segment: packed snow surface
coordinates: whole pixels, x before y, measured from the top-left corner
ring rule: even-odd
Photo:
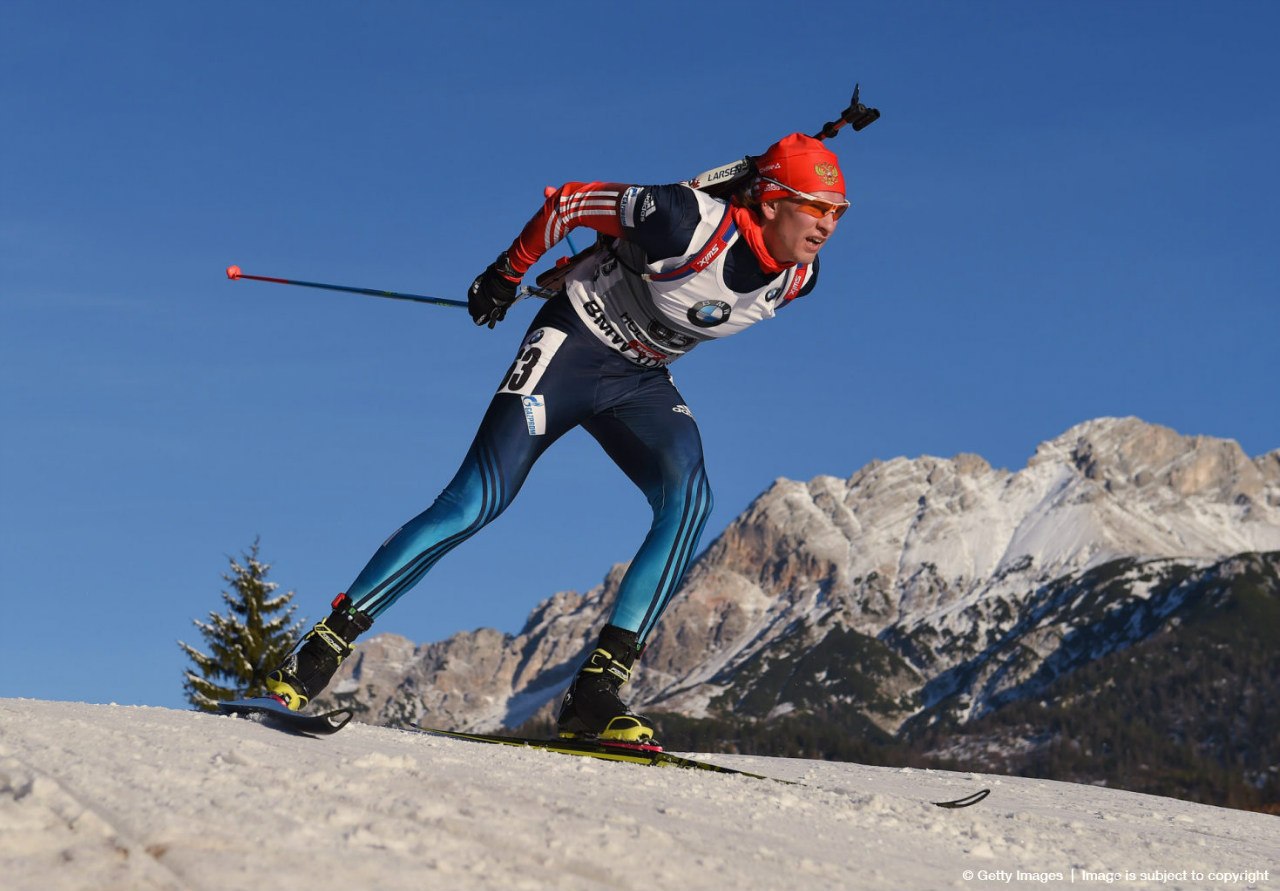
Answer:
[[[707,755],[706,760],[802,783],[799,787],[741,777],[617,763],[467,742],[357,724],[323,740],[288,735],[247,719],[152,708],[0,699],[0,886],[7,891],[233,889],[646,889],[923,889],[1009,887],[1279,888],[1280,821],[1275,817],[1093,787],[1038,780],[757,757]],[[963,810],[943,810],[929,802],[963,796],[984,787],[994,791],[984,802]]]

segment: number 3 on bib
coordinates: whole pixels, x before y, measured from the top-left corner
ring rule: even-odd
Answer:
[[[555,355],[567,336],[564,332],[551,328],[539,328],[529,334],[519,349],[516,359],[505,377],[499,393],[509,393],[519,395],[532,395]]]

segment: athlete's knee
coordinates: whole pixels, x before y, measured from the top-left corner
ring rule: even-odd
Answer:
[[[490,450],[477,443],[470,452],[457,473],[427,512],[438,523],[449,526],[459,532],[466,530],[475,531],[490,522],[506,509],[514,496],[514,488],[506,483],[510,470],[505,474]]]
[[[436,500],[424,515],[438,526],[447,529],[453,534],[477,531],[497,517],[507,507],[507,501],[481,489],[477,486],[450,486],[440,493]]]
[[[651,500],[651,504],[657,517],[678,515],[683,522],[701,525],[709,517],[714,505],[713,493],[702,462],[699,460],[667,476],[660,498]]]
[[[696,510],[703,515],[709,515],[714,505],[714,497],[712,488],[701,461],[691,476],[688,486],[691,500],[695,501],[697,505]]]
[[[705,521],[710,515],[714,507],[714,494],[711,486],[704,473],[703,476],[703,493],[700,511],[702,521]]]

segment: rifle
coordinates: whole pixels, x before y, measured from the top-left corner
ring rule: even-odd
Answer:
[[[757,168],[757,156],[747,156],[701,173],[682,183],[719,199],[727,199],[755,177]],[[848,125],[856,132],[863,130],[881,116],[878,109],[868,107],[860,101],[860,84],[856,84],[849,106],[834,120],[826,123],[812,138],[822,140],[834,137],[843,126]],[[605,237],[599,235],[594,243],[582,251],[559,259],[553,267],[545,271],[536,278],[538,288],[548,292],[562,289],[569,272],[598,249],[604,243]]]

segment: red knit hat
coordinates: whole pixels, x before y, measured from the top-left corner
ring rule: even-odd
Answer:
[[[756,160],[759,176],[779,181],[795,189],[810,193],[828,191],[846,195],[845,180],[839,168],[837,156],[825,147],[821,141],[799,133],[793,133],[773,144]],[[754,189],[757,198],[762,202],[787,197],[790,193],[776,185],[761,179],[755,184]]]

